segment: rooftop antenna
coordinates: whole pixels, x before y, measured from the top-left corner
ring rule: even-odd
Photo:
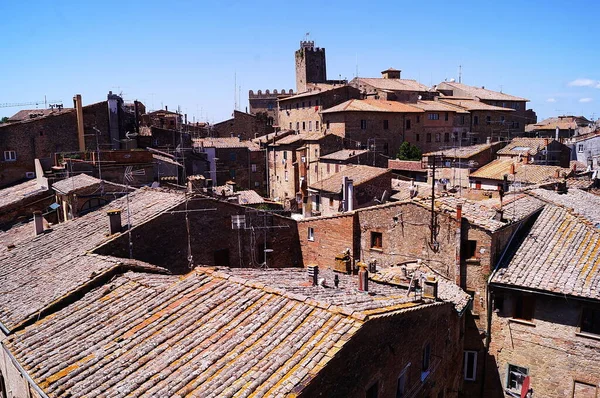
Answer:
[[[458,80],[459,84],[462,83],[462,65],[459,65],[459,78]]]
[[[356,52],[356,68],[355,77],[358,78],[358,55]]]
[[[237,102],[237,74],[238,73],[234,72],[234,110],[237,110],[238,105]]]

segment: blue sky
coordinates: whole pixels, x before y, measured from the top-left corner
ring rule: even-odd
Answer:
[[[360,76],[378,77],[380,71],[390,66],[402,70],[402,77],[416,79],[428,86],[458,76],[458,66],[462,65],[464,83],[493,89],[530,99],[530,105],[542,118],[558,114],[582,114],[587,117],[600,117],[600,55],[595,38],[600,37],[595,19],[600,9],[600,2],[592,1],[433,1],[424,2],[304,1],[299,2],[175,1],[7,1],[0,2],[0,103],[10,103],[60,99],[71,107],[73,94],[81,93],[85,104],[104,100],[109,90],[122,93],[126,100],[140,99],[152,110],[167,105],[174,110],[179,105],[190,119],[218,122],[231,116],[236,95],[240,96],[240,110],[246,109],[248,90],[295,88],[294,52],[307,31],[317,45],[326,48],[328,78],[354,78],[357,63]],[[22,108],[0,108],[0,117],[9,116]],[[237,75],[237,91],[233,75]]]

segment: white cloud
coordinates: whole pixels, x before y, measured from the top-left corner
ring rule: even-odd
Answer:
[[[580,78],[572,81],[568,83],[568,86],[577,87],[587,87],[600,88],[600,81],[584,78]]]
[[[593,98],[586,97],[588,98],[583,98],[579,99],[579,102],[582,103],[588,103],[593,101]]]
[[[549,98],[545,101],[547,102],[552,103],[554,103],[558,101],[554,98]]]

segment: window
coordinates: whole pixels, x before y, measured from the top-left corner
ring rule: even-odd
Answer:
[[[315,165],[314,168],[314,172],[317,173],[318,171],[318,165]]]
[[[335,167],[335,172],[338,173],[340,171],[339,166],[339,164],[336,164]]]
[[[580,331],[582,332],[600,335],[600,309],[583,308],[582,312],[581,325]]]
[[[429,375],[430,371],[430,362],[431,348],[430,343],[428,343],[423,347],[422,356],[422,366],[421,381],[424,381],[427,376]]]
[[[255,188],[256,187],[260,187],[260,182],[256,181],[254,183]]]
[[[420,123],[420,115],[417,115],[416,118],[416,123]]]
[[[315,130],[318,131],[319,131],[319,121],[315,121]]]
[[[302,102],[302,108],[305,108],[305,102]]]
[[[334,200],[331,196],[329,199],[329,205],[330,207],[334,207]]]
[[[329,129],[330,127],[330,122],[328,119],[326,122],[326,129]]]
[[[447,112],[445,112],[445,116],[444,120],[447,121],[449,120],[449,113]]]
[[[574,380],[573,393],[573,398],[584,398],[597,397],[597,393],[598,389],[596,385],[580,381]]]
[[[283,151],[283,159],[286,160],[287,160],[287,151]]]
[[[312,105],[311,106],[312,102],[312,100],[311,102],[309,99],[308,104],[309,109]]]
[[[420,136],[421,135],[417,134],[415,136],[415,141],[418,142],[419,142],[420,138]]]
[[[302,124],[302,130],[306,130],[306,122],[303,121]]]
[[[7,392],[5,380],[3,375],[0,371],[0,398],[7,398]]]
[[[300,127],[300,126],[299,122],[296,122],[296,130],[299,131]]]
[[[477,351],[464,351],[464,380],[471,381],[476,381],[477,365]]]
[[[577,146],[578,150],[577,148],[578,153],[583,153],[584,151],[584,145],[582,144],[578,144],[578,148]]]
[[[389,129],[389,121],[387,120],[383,120],[383,129],[385,130]]]
[[[439,120],[439,114],[437,113],[428,113],[428,120]]]
[[[491,123],[491,118],[490,116],[486,116],[486,125],[490,125]]]
[[[268,110],[273,110],[273,103],[268,103]]]
[[[236,175],[236,170],[234,169],[230,169],[229,171],[230,177],[231,179],[235,179]]]
[[[465,115],[461,115],[460,118],[460,124],[463,125],[465,124]]]
[[[408,119],[406,121],[406,130],[410,130],[411,128],[411,121],[412,120]]]
[[[511,391],[513,391],[520,394],[525,377],[528,375],[528,369],[514,365],[510,364],[509,363],[508,367],[506,388]]]
[[[315,101],[315,106],[318,107],[319,105],[319,101],[317,98]]]
[[[312,121],[307,122],[309,123],[309,131],[312,131]]]
[[[371,232],[371,248],[378,249],[382,249],[382,233],[380,232]]]
[[[284,176],[285,181],[288,181],[289,179],[289,172],[286,170],[285,169]]]
[[[4,151],[4,160],[7,161],[15,161],[16,159],[16,152],[11,150],[7,151]]]
[[[501,116],[500,119],[500,121],[503,125],[505,122],[505,116]]]
[[[232,152],[229,155],[230,161],[235,161],[237,160],[237,156],[236,153]]]
[[[478,125],[479,123],[479,118],[478,116],[474,116],[473,119],[473,125]]]
[[[378,383],[376,382],[373,384],[367,389],[366,394],[366,398],[378,398]]]
[[[529,321],[533,319],[535,304],[535,298],[530,295],[517,295],[515,298],[514,318]]]
[[[465,254],[464,258],[467,259],[475,257],[477,242],[476,240],[468,240],[465,242],[464,251],[465,249]]]
[[[427,133],[426,136],[426,142],[430,143],[432,139],[431,134],[432,133]]]
[[[251,170],[252,172],[256,172],[257,170],[257,165],[253,163],[252,165],[251,163]]]
[[[402,371],[399,376],[397,382],[396,398],[402,398],[406,396],[407,389],[406,387],[408,383],[407,381],[408,373],[409,368],[411,364],[409,363]]]
[[[435,138],[435,142],[440,142],[441,140],[441,135],[440,133],[436,133]]]
[[[314,228],[310,227],[308,227],[308,234],[307,239],[310,241],[314,241]]]
[[[299,103],[296,103],[296,109],[299,109]]]
[[[330,165],[331,164],[327,163],[326,168],[328,175],[330,172]]]
[[[361,120],[360,123],[360,127],[362,130],[366,130],[367,128],[367,121],[365,120]]]
[[[445,134],[444,132],[444,142],[449,142],[450,140],[450,134],[446,132]]]
[[[314,152],[315,157],[318,157],[318,148],[316,148],[315,147]]]
[[[289,122],[289,129],[292,130],[292,122]]]

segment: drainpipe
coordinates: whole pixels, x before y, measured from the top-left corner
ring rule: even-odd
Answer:
[[[26,380],[31,387],[38,393],[41,398],[49,398],[48,396],[37,384],[30,376],[27,372],[19,363],[5,346],[2,343],[2,346],[6,354],[10,359],[12,363]]]

